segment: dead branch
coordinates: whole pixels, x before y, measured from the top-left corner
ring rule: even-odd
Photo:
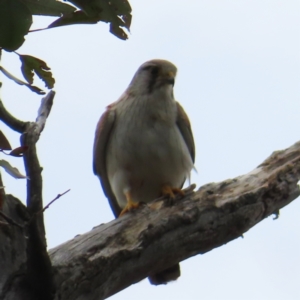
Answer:
[[[38,212],[39,213],[37,214],[42,213],[47,209],[57,200],[61,197],[63,196],[71,190],[70,189],[66,190],[66,191],[62,193],[57,195],[54,199],[49,202],[43,209]]]
[[[197,254],[202,254],[227,243],[240,236],[256,224],[272,214],[278,214],[279,210],[298,197],[300,193],[297,183],[300,178],[300,141],[286,150],[275,152],[254,170],[247,174],[217,183],[211,183],[201,187],[198,191],[176,202],[171,206],[166,206],[163,200],[156,201],[107,224],[99,225],[89,232],[79,236],[49,251],[54,271],[54,276],[56,291],[55,299],[96,299],[105,299],[130,285],[143,279],[150,275]]]

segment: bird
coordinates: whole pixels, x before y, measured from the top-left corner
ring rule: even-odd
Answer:
[[[138,208],[141,202],[148,203],[163,195],[173,199],[176,194],[183,194],[182,189],[184,183],[190,176],[190,172],[194,168],[195,154],[195,144],[189,119],[182,106],[175,100],[173,90],[177,69],[175,65],[167,60],[154,59],[144,63],[139,67],[126,90],[118,100],[109,105],[100,118],[96,128],[93,152],[93,171],[99,177],[102,188],[116,218],[128,212]],[[164,284],[177,279],[180,275],[180,268],[178,264],[149,276],[150,283],[154,285]]]

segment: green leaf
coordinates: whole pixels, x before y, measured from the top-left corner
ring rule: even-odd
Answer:
[[[98,18],[88,16],[82,11],[75,11],[75,12],[71,14],[65,15],[55,21],[48,26],[48,28],[52,28],[62,26],[80,24],[94,24],[98,22]]]
[[[44,61],[32,56],[28,55],[19,55],[20,59],[22,63],[21,70],[23,74],[24,77],[29,84],[32,84],[33,82],[34,73],[46,84],[44,85],[50,89],[54,87],[55,80],[52,75],[53,74],[49,71],[51,70]]]
[[[12,176],[13,177],[17,179],[29,178],[24,175],[21,174],[18,169],[12,166],[11,166],[9,162],[5,160],[0,160],[0,166],[4,168],[6,172]]]
[[[45,93],[44,91],[37,87],[27,83],[19,79],[10,73],[5,69],[1,66],[0,67],[0,71],[7,77],[15,82],[20,85],[24,85],[34,92],[35,92],[40,95],[44,95]]]
[[[113,25],[115,24],[110,24],[110,33],[111,33],[123,40],[129,39],[128,38],[128,37],[124,30],[118,26]]]
[[[83,0],[68,0],[76,6],[81,9],[81,11],[77,11],[70,14],[66,14],[61,17],[47,27],[50,28],[61,26],[77,24],[92,24],[96,23],[100,21],[110,23],[110,32],[115,35],[119,38],[125,40],[128,38],[127,34],[122,28],[126,28],[129,32],[132,17],[130,3],[126,0],[93,0],[89,1]]]
[[[25,4],[26,4],[29,9],[33,15],[37,15],[52,16],[59,17],[63,14],[68,14],[73,12],[77,9],[76,8],[68,4],[55,0],[20,0]]]
[[[18,0],[0,0],[0,47],[8,51],[13,51],[19,48],[25,41],[24,37],[27,33],[32,23],[32,16],[30,11],[25,4]]]
[[[10,150],[12,149],[10,144],[6,137],[5,136],[0,129],[0,150]]]

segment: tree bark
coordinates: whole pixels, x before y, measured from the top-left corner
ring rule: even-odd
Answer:
[[[99,225],[91,231],[61,245],[49,251],[54,271],[54,279],[57,290],[55,299],[105,299],[132,284],[141,280],[150,275],[197,254],[202,254],[222,245],[240,236],[256,224],[272,214],[278,215],[280,209],[299,196],[300,192],[297,183],[300,178],[300,141],[293,146],[283,151],[276,151],[258,167],[248,174],[218,183],[213,183],[203,186],[196,192],[176,201],[171,206],[165,205],[166,201],[160,200],[128,214],[107,224]]]
[[[54,299],[94,300],[104,299],[141,280],[150,275],[192,256],[205,253],[230,241],[240,236],[256,224],[272,214],[278,215],[280,209],[298,197],[300,193],[297,183],[300,178],[300,141],[286,150],[275,152],[254,170],[247,174],[218,183],[212,183],[202,186],[198,191],[189,193],[182,199],[175,199],[172,204],[162,198],[155,201],[106,224],[101,224],[86,234],[80,235],[69,241],[49,251],[52,266],[54,283],[56,290]],[[2,281],[16,277],[22,264],[21,262],[12,269],[5,267],[10,276],[0,276],[0,283],[2,299],[28,299],[18,295],[14,298],[6,298],[5,295],[17,288]],[[21,261],[25,259],[22,246],[13,241],[16,237],[12,236],[10,244],[3,249],[5,239],[10,235],[0,228],[1,233],[0,240],[0,253],[6,253],[14,249],[19,251]],[[15,217],[6,211],[10,218]]]
[[[28,291],[23,284],[27,268],[26,266],[27,256],[26,250],[27,246],[26,237],[27,239],[27,234],[25,226],[25,222],[29,220],[29,215],[25,206],[17,199],[11,195],[6,195],[3,207],[3,213],[20,226],[20,227],[12,224],[7,221],[4,223],[1,218],[0,233],[0,299],[6,300],[15,299],[25,299],[24,297],[29,296]]]
[[[7,223],[2,223],[2,229],[0,226],[0,249],[1,257],[0,268],[3,263],[3,268],[0,269],[0,299],[11,300],[25,299],[36,300],[52,300],[55,293],[55,289],[53,281],[51,261],[47,252],[46,238],[44,224],[44,216],[41,212],[43,208],[42,189],[42,169],[39,163],[36,146],[39,137],[44,128],[47,118],[52,108],[55,92],[51,91],[42,99],[37,118],[35,122],[23,122],[12,116],[5,108],[0,99],[0,119],[9,127],[21,133],[21,144],[26,150],[23,155],[24,162],[27,179],[27,208],[17,199],[10,195],[6,196],[4,190],[2,190],[3,206],[0,210],[0,215]]]

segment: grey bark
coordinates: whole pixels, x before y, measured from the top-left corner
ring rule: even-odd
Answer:
[[[49,251],[52,267],[55,290],[54,299],[67,300],[83,300],[104,299],[141,280],[151,274],[197,254],[203,254],[240,236],[256,224],[272,214],[278,215],[280,209],[298,197],[300,193],[297,183],[300,178],[300,141],[288,149],[275,152],[259,166],[250,173],[218,183],[212,183],[201,187],[198,191],[190,193],[183,199],[176,199],[171,205],[167,200],[160,199],[109,223],[99,225],[89,232],[79,236]],[[12,282],[12,278],[17,281],[18,277],[27,258],[24,248],[27,233],[11,224],[1,229],[0,248],[1,253],[7,258],[5,265],[6,274],[0,274],[0,284],[2,299],[26,300],[21,294],[16,294],[16,287],[21,288]],[[22,223],[24,219],[19,216],[15,216],[15,200],[10,200],[8,206],[5,210],[6,214]],[[16,253],[17,260],[9,258],[13,249]],[[21,211],[26,215],[23,207]]]
[[[153,203],[109,223],[100,225],[89,232],[53,249],[49,252],[55,274],[55,284],[57,288],[55,299],[103,299],[150,275],[192,256],[205,253],[230,241],[240,236],[256,224],[272,214],[278,215],[280,209],[299,196],[300,192],[297,183],[300,178],[300,141],[293,146],[283,151],[276,151],[253,171],[245,175],[218,183],[213,183],[203,186],[196,192],[176,201],[171,206],[165,205],[166,201],[160,200]]]
[[[25,299],[30,300],[52,300],[55,292],[53,280],[51,262],[47,250],[46,240],[43,214],[39,212],[43,210],[42,189],[42,169],[39,163],[36,148],[36,144],[44,127],[52,106],[55,94],[52,90],[42,99],[37,118],[35,122],[24,122],[19,120],[13,116],[5,109],[4,104],[0,100],[0,119],[11,128],[21,133],[21,144],[26,150],[23,155],[26,174],[28,179],[27,182],[27,208],[18,200],[5,194],[3,189],[1,193],[1,199],[4,205],[0,209],[0,215],[8,224],[1,222],[0,233],[0,260],[2,260],[3,268],[0,268],[0,299],[11,300]],[[19,212],[22,212],[22,218]]]

